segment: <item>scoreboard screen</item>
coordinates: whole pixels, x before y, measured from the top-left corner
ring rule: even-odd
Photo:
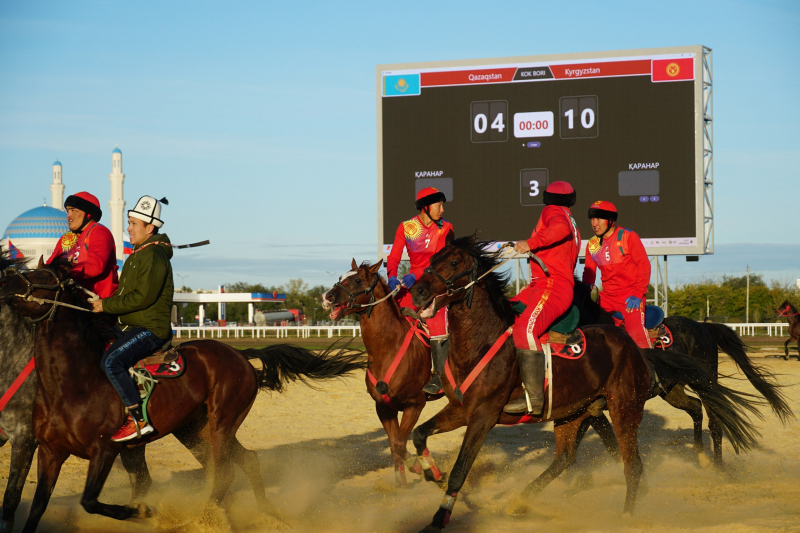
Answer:
[[[459,237],[477,231],[480,237],[497,243],[528,238],[544,206],[543,192],[553,181],[566,180],[576,189],[577,201],[572,210],[584,243],[593,235],[586,212],[595,200],[609,200],[618,207],[620,224],[638,233],[650,255],[693,255],[705,253],[703,218],[703,116],[702,112],[703,52],[702,46],[651,50],[402,65],[377,66],[379,258],[388,256],[399,224],[415,215],[414,200],[419,190],[433,185],[447,196],[444,218],[452,222]]]

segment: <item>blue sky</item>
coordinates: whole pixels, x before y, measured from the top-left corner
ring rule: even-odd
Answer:
[[[374,260],[377,247],[375,77],[376,64],[646,48],[703,44],[714,49],[716,255],[689,266],[677,257],[670,262],[670,281],[729,273],[760,262],[767,277],[800,279],[800,235],[797,230],[800,153],[800,105],[800,3],[796,2],[480,2],[110,2],[6,2],[0,9],[0,230],[20,213],[49,199],[51,164],[58,157],[63,164],[67,193],[90,189],[107,207],[111,149],[122,148],[128,209],[143,194],[169,197],[165,229],[174,242],[212,241],[212,247],[176,253],[175,268],[190,286],[211,288],[220,283],[242,281],[279,285],[299,276],[311,284],[326,284],[349,268],[350,258]]]

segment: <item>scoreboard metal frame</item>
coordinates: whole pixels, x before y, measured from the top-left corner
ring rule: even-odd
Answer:
[[[693,54],[694,136],[694,212],[695,244],[676,246],[661,243],[656,247],[646,247],[649,255],[693,255],[714,254],[713,183],[713,107],[712,52],[709,47],[697,46],[500,58],[380,65],[376,66],[377,114],[378,259],[387,257],[385,224],[389,224],[392,233],[401,220],[386,220],[384,210],[384,100],[391,97],[385,87],[387,77],[409,72],[444,73],[470,70],[479,67],[488,69],[513,68],[529,65],[572,65],[660,56],[669,58]],[[472,103],[485,108],[471,110],[473,118],[482,113],[483,121],[477,119],[476,128],[472,133],[472,143],[476,142],[475,136],[483,135],[479,142],[500,143],[507,140],[511,126],[508,114],[508,103],[500,97],[494,100]],[[585,138],[597,137],[603,125],[600,113],[594,123],[591,107],[597,110],[596,96],[588,95],[569,96],[573,101],[559,103],[560,109],[574,105],[576,111],[581,110],[582,125],[591,124],[584,134]],[[545,124],[549,128],[558,127],[559,133],[549,132],[551,136],[565,138],[557,123],[565,117],[554,117],[551,112],[544,121],[536,122],[539,116],[521,117],[529,127]],[[490,107],[495,107],[495,113],[505,110],[507,123],[504,135],[486,127],[493,116]],[[413,197],[391,200],[408,206],[406,219],[414,215]],[[546,175],[547,169],[532,168],[520,170],[520,180],[527,171],[529,176]],[[402,89],[418,95],[425,90],[417,79],[417,85],[402,85]],[[579,204],[573,210],[573,216],[580,217],[585,208],[586,198],[579,198]],[[533,226],[534,221],[519,229],[519,238],[524,238]],[[457,228],[458,235],[475,230],[471,228]],[[532,83],[551,83],[558,80],[537,80]],[[567,118],[577,120],[578,114],[569,114]],[[529,141],[529,146],[541,145],[538,141]],[[517,115],[539,115],[536,113],[517,113]],[[584,244],[591,235],[582,235]],[[500,80],[499,84],[512,82]],[[486,133],[476,134],[481,129]]]

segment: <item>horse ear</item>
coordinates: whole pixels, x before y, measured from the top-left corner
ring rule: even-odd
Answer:
[[[383,264],[383,259],[381,259],[375,264],[370,266],[369,268],[369,272],[370,274],[374,274],[379,271]]]
[[[477,230],[478,232],[477,228],[474,233],[470,236],[470,243],[474,245],[477,239]]]
[[[41,269],[45,267],[45,262],[44,264],[43,256],[40,256],[37,267],[37,269]]]
[[[357,270],[358,266],[354,258],[353,257],[351,265],[351,269],[355,270],[356,268]]]

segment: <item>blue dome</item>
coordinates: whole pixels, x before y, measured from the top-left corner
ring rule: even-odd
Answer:
[[[112,154],[116,154],[117,153],[121,154],[122,153],[120,149],[117,146],[112,152]]]
[[[57,160],[53,163],[53,166],[62,166],[61,162]]]
[[[60,210],[52,207],[40,206],[25,212],[13,220],[7,228],[3,237],[13,239],[38,238],[59,238],[69,230],[67,218],[67,214]]]

